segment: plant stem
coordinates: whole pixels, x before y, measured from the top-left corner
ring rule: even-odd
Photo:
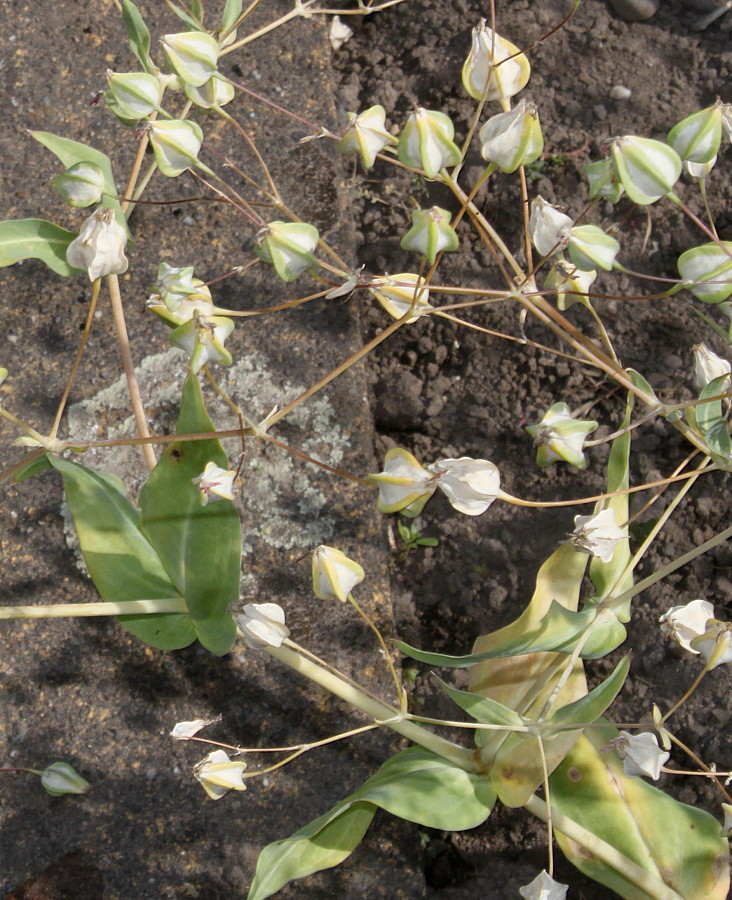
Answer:
[[[266,647],[266,652],[300,674],[323,687],[363,712],[370,717],[401,735],[433,752],[467,772],[478,773],[478,765],[471,751],[439,736],[430,731],[404,719],[397,709],[381,701],[370,698],[358,688],[344,681],[284,644],[279,647]]]
[[[660,568],[649,576],[636,583],[633,587],[604,604],[610,608],[620,607],[625,602],[694,559],[717,546],[732,536],[732,525],[707,541]]]
[[[380,726],[374,723],[331,736],[312,743],[303,743],[294,745],[275,747],[257,747],[247,748],[201,737],[196,735],[186,739],[194,742],[214,746],[233,752],[238,755],[250,754],[289,753],[298,751],[302,752],[365,733],[374,730]]]
[[[157,162],[152,160],[139,182],[131,198],[125,198],[125,202],[128,204],[126,208],[125,215],[128,221],[135,209],[137,202],[143,194],[145,189],[157,170]]]
[[[660,404],[637,387],[627,373],[593,341],[589,339],[560,313],[539,293],[529,293],[519,290],[513,296],[520,304],[594,365],[603,371],[617,383],[638,397],[646,404],[657,409]]]
[[[304,297],[286,301],[275,306],[260,309],[242,310],[230,310],[226,308],[216,307],[214,312],[218,315],[224,315],[232,317],[246,317],[257,316],[271,313],[293,308],[314,300],[323,298],[330,292],[330,288]]]
[[[610,498],[635,493],[659,486],[696,479],[700,473],[695,471],[690,473],[683,473],[659,480],[618,490],[592,496],[561,501],[531,501],[518,498],[503,491],[499,491],[498,498],[513,505],[530,508],[542,508],[565,507],[596,502]],[[710,467],[704,472],[718,471],[717,467]],[[717,535],[717,543],[725,539]],[[727,532],[722,533],[728,536]]]
[[[377,639],[386,663],[388,670],[393,682],[400,710],[405,713],[407,712],[407,700],[406,695],[396,671],[391,653],[379,629],[368,615],[361,607],[355,599],[352,594],[348,593],[347,599],[371,630]]]
[[[279,192],[268,167],[264,159],[256,146],[255,142],[237,120],[228,113],[219,107],[214,108],[220,116],[233,125],[247,145],[255,157],[262,171],[269,186],[269,192],[264,191],[261,187],[255,184],[262,195],[266,198],[268,197],[276,203],[281,202],[281,198]]]
[[[409,310],[402,318],[392,323],[379,334],[344,362],[270,417],[268,421],[269,428],[315,394],[353,365],[365,357],[377,346],[406,323],[409,316]]]
[[[0,417],[5,419],[32,438],[38,441],[39,445],[46,447],[45,443],[46,439],[38,432],[30,426],[4,408],[0,407]]]
[[[524,225],[523,230],[525,257],[526,255],[526,266],[532,280],[534,279],[535,270],[533,257],[530,227],[530,204],[525,167],[522,164],[518,169],[521,190],[523,221]]]
[[[602,342],[609,356],[619,365],[618,359],[604,324],[602,320],[592,305],[589,297],[585,297],[584,301],[580,301],[582,305],[586,308],[592,317],[599,331]]]
[[[688,772],[683,774],[688,774],[701,775],[710,778],[715,784],[729,803],[732,803],[732,798],[720,779],[729,777],[732,773],[726,772],[716,772],[712,769],[676,736],[671,732],[666,730],[669,739],[692,759],[703,771],[701,772]],[[673,772],[673,774],[681,774],[677,772]],[[673,770],[665,770],[670,772]]]
[[[185,598],[165,598],[159,599],[123,601],[115,603],[111,602],[102,602],[0,607],[0,619],[23,619],[108,616],[183,613],[188,613]]]
[[[303,14],[297,6],[291,10],[282,16],[243,38],[222,49],[219,54],[219,58],[231,52],[232,52],[249,43],[282,26],[289,21]]]
[[[136,153],[125,190],[121,204],[122,213],[128,218],[127,212],[131,205],[133,194],[144,158],[149,141],[149,133],[147,129],[141,134]],[[154,111],[149,118],[153,122],[157,117],[157,112]],[[131,215],[132,209],[129,210]]]
[[[614,591],[620,588],[632,574],[650,546],[697,479],[692,475],[682,486],[676,495],[663,512],[641,545],[605,594],[611,597]],[[707,456],[695,474],[702,475],[702,467],[711,462]],[[660,491],[654,499],[660,496]]]
[[[701,671],[694,680],[692,684],[683,695],[663,716],[660,721],[662,725],[687,701],[696,690],[703,679],[710,670],[708,663]]]
[[[496,231],[454,179],[446,175],[443,180],[457,198],[465,207],[471,216],[487,234],[500,251],[508,265],[512,268],[515,275],[523,281],[525,277],[521,268],[510,251]]]
[[[698,184],[705,211],[708,219],[711,232],[714,234],[716,240],[718,240],[717,232],[709,204],[705,183],[705,178],[700,178]]]
[[[82,357],[93,324],[101,283],[100,279],[93,281],[90,303],[84,328],[76,355],[61,399],[59,403],[50,434],[51,441],[56,438],[63,415]]]
[[[150,434],[144,410],[132,359],[117,275],[109,275],[107,278],[117,339],[121,354],[131,403],[138,434],[143,438],[149,438]],[[150,471],[155,468],[157,461],[155,453],[151,444],[142,444],[142,451],[147,466]]]
[[[328,14],[353,15],[367,15],[399,4],[405,0],[387,0],[378,6],[373,8],[361,7],[357,10],[349,9],[311,8],[316,0],[296,0],[295,5],[292,10],[275,20],[221,50],[219,55],[222,56],[258,39],[268,33],[282,26],[292,19],[302,16],[307,17],[318,14],[324,15]],[[258,4],[252,4],[251,8],[255,8]],[[239,21],[246,17],[244,14]],[[229,31],[234,30],[233,26]]]
[[[373,487],[372,482],[367,478],[360,476],[354,475],[343,470],[329,465],[285,443],[278,440],[267,434],[263,434],[258,436],[281,449],[302,460],[325,470],[338,476],[365,486],[369,488]]]
[[[544,790],[547,801],[546,805],[547,815],[546,823],[548,830],[548,866],[547,870],[549,875],[553,877],[554,871],[554,863],[553,846],[554,840],[553,817],[553,810],[551,806],[551,798],[549,780],[549,775],[542,737],[540,735],[536,735],[542,767]]]
[[[539,343],[525,337],[520,337],[492,330],[475,324],[443,311],[449,308],[463,308],[456,304],[449,307],[439,307],[428,314],[435,315],[478,332],[483,333],[525,346],[535,348],[547,353],[585,365],[593,366],[594,364],[585,359],[578,357],[566,352]],[[589,446],[591,442],[585,442],[584,447]],[[653,412],[648,417],[652,417],[657,414]],[[602,444],[610,439],[604,438]]]
[[[621,853],[617,849],[570,818],[554,809],[551,814],[554,829],[587,850],[591,855],[620,873],[655,900],[684,900],[681,896],[658,878]],[[549,808],[543,800],[534,794],[525,805],[527,809],[545,822],[549,822]]]
[[[715,233],[707,227],[705,223],[691,210],[690,210],[673,191],[666,195],[669,200],[673,203],[695,223],[709,239],[719,245],[719,240]]]
[[[478,731],[507,732],[518,734],[526,734],[533,733],[531,726],[489,724],[472,721],[471,722],[427,717],[410,713],[406,713],[406,717],[409,721],[445,727],[460,729],[468,729]],[[576,729],[581,726],[573,725],[571,726],[566,726],[565,730]]]
[[[586,630],[581,636],[571,654],[564,665],[563,671],[556,683],[542,709],[537,721],[542,723],[550,712],[560,693],[575,670],[575,666],[579,659],[582,650],[592,634],[593,628],[598,622],[602,625],[608,619],[600,614],[603,612],[600,610],[594,619],[588,625]]]

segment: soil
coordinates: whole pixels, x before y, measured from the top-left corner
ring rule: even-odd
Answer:
[[[402,330],[369,358],[378,456],[394,445],[407,448],[423,461],[462,455],[490,459],[500,467],[506,490],[524,498],[550,500],[587,496],[601,491],[607,444],[588,451],[590,465],[584,474],[562,464],[539,470],[524,424],[536,421],[558,399],[598,420],[605,434],[618,426],[624,400],[595,372],[555,356],[430,317]],[[523,95],[538,107],[546,144],[541,160],[530,169],[529,196],[541,195],[576,218],[589,202],[581,166],[603,157],[602,141],[619,133],[661,137],[686,114],[732,96],[732,59],[728,33],[717,24],[701,34],[689,30],[698,13],[683,3],[662,3],[658,15],[644,24],[623,22],[603,0],[586,0],[568,25],[531,49],[532,77]],[[573,516],[588,508],[532,511],[497,503],[478,519],[456,515],[444,498],[435,497],[416,523],[422,533],[440,540],[437,547],[405,553],[397,535],[393,571],[399,637],[416,646],[454,654],[467,652],[476,636],[512,621],[529,600],[537,567],[573,527]],[[355,36],[334,55],[344,109],[357,112],[379,102],[387,111],[387,125],[399,126],[415,105],[449,113],[460,145],[473,109],[460,84],[461,67],[469,49],[470,27],[488,13],[488,4],[466,0],[447,3],[416,0],[368,19],[349,21]],[[732,548],[724,544],[636,598],[628,641],[612,657],[587,667],[593,681],[606,674],[620,653],[632,652],[631,675],[612,711],[616,721],[637,721],[650,714],[652,702],[667,709],[692,681],[699,665],[660,636],[658,616],[672,605],[705,597],[725,619],[732,603]],[[595,302],[623,364],[641,370],[663,398],[690,398],[690,346],[703,339],[723,356],[726,348],[693,311],[703,306],[685,293],[668,302],[641,301],[656,285],[623,275],[602,273],[593,289],[602,295]],[[423,856],[429,898],[511,897],[544,863],[545,829],[521,813],[503,809],[472,833],[431,836]],[[398,246],[414,206],[456,207],[445,189],[380,163],[365,175],[355,168],[350,185],[352,209],[360,237],[359,263],[372,273],[415,271],[416,257]],[[623,201],[614,209],[606,203],[584,220],[604,225],[620,221],[621,261],[628,269],[674,278],[677,255],[704,240],[670,204],[640,210]],[[729,525],[728,506],[722,499],[722,474],[700,481],[687,496],[638,570],[640,578]],[[729,768],[729,672],[717,669],[675,717],[676,734],[707,761]],[[670,474],[687,453],[683,440],[666,422],[657,421],[635,432],[632,484]],[[442,257],[437,284],[500,288],[501,278],[489,254],[468,227],[460,227],[460,250]],[[564,3],[497,2],[497,31],[523,48],[539,42],[562,18]],[[478,196],[481,209],[514,248],[520,243],[521,199],[515,177],[496,176]],[[719,814],[719,797],[703,779],[662,777],[660,785],[682,800]],[[497,304],[463,316],[475,324],[519,338],[521,331],[517,309]],[[712,209],[721,235],[730,234],[732,181],[723,168],[709,181]],[[453,715],[426,668],[415,664],[417,701],[433,714]],[[570,885],[569,897],[614,897],[560,861],[557,878]],[[361,306],[365,340],[385,325],[383,310]],[[525,324],[528,338],[555,348],[556,342],[537,322]],[[475,149],[465,162],[465,184],[471,184],[484,168]],[[694,184],[684,182],[679,193],[697,211],[701,206]],[[566,315],[593,335],[587,312],[576,306]],[[636,534],[666,506],[666,499],[639,516]],[[631,90],[627,100],[610,98],[616,84]],[[649,499],[646,494],[633,498],[634,513]]]

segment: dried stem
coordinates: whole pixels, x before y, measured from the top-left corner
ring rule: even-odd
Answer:
[[[107,280],[112,307],[113,319],[118,343],[120,350],[132,408],[138,434],[142,438],[151,438],[144,410],[132,359],[117,275],[108,275]],[[157,461],[154,450],[151,444],[142,444],[142,450],[145,462],[149,470],[155,468]]]

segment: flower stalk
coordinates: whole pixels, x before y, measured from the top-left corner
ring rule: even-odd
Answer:
[[[135,600],[116,602],[96,602],[42,605],[0,606],[0,620],[11,619],[26,619],[113,616],[182,613],[188,613],[185,598],[162,598],[164,599]]]
[[[266,647],[265,651],[270,655],[305,677],[318,684],[378,722],[387,726],[397,733],[420,745],[469,772],[478,772],[478,766],[471,751],[433,733],[405,719],[399,710],[388,704],[368,696],[355,686],[346,682],[333,673],[297,652],[291,642],[287,641],[280,647]]]
[[[150,434],[132,358],[117,275],[109,274],[107,280],[112,308],[114,325],[121,354],[126,379],[138,435],[142,438],[149,438]],[[147,466],[150,471],[155,468],[157,461],[154,449],[151,444],[142,444],[142,452]]]

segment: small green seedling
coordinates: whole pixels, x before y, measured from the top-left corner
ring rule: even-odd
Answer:
[[[399,560],[405,559],[412,550],[418,547],[437,547],[440,541],[436,538],[423,536],[415,523],[406,524],[401,521],[397,521],[397,525],[399,536],[403,542],[403,546],[398,551],[396,555]]]

